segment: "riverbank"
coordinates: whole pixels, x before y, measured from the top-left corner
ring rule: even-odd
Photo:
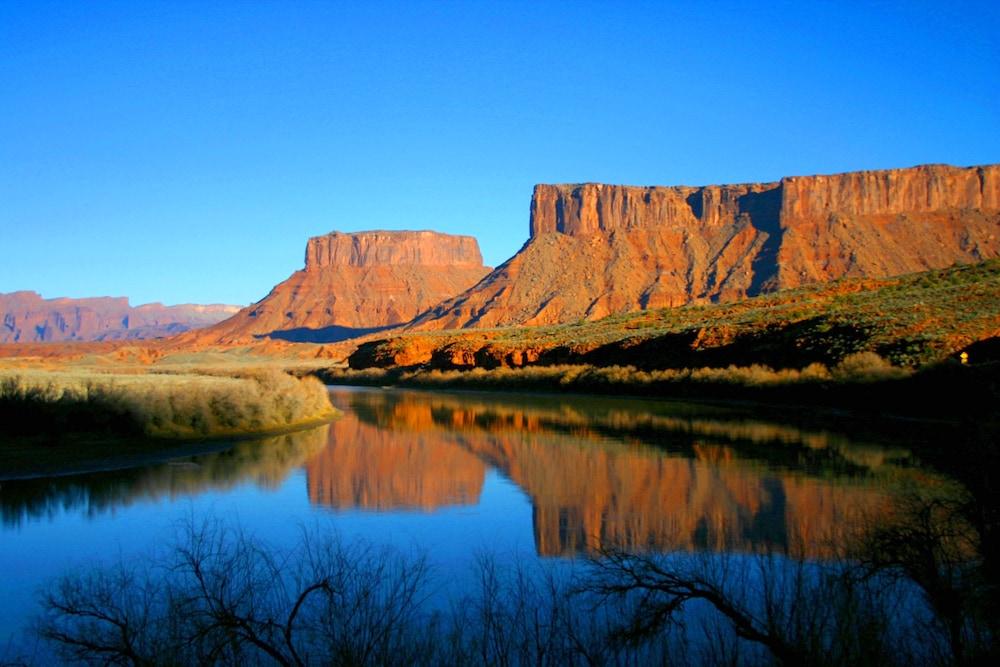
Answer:
[[[569,365],[444,371],[428,369],[365,369],[329,368],[314,372],[324,383],[366,386],[394,386],[431,389],[449,389],[613,395],[706,401],[741,401],[780,406],[841,409],[872,415],[958,421],[991,419],[1000,400],[1000,362],[966,365],[951,361],[912,370],[894,367],[875,355],[862,353],[848,357],[830,369],[817,363],[802,369],[773,369],[762,365],[644,371],[628,366]]]
[[[151,373],[100,372],[73,369],[52,371],[36,370],[0,371],[0,432],[9,437],[31,439],[39,443],[63,440],[67,436],[78,438],[139,437],[160,440],[197,440],[264,435],[326,421],[337,415],[322,384],[312,377],[297,378],[279,371],[252,371],[223,374],[195,373]]]

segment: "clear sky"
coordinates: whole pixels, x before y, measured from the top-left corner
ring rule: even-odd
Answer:
[[[591,181],[637,184],[699,184],[773,180],[782,176],[943,163],[966,165],[1000,162],[1000,2],[792,2],[742,3],[508,2],[387,3],[379,2],[43,2],[0,0],[0,292],[31,288],[47,296],[126,295],[135,303],[151,301],[250,303],[302,265],[306,238],[333,230],[428,229],[476,235],[488,263],[497,265],[527,240],[529,197],[534,183]]]

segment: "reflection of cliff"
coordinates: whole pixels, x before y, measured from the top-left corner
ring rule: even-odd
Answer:
[[[380,510],[403,508],[435,509],[443,506],[474,504],[478,502],[485,475],[485,467],[479,459],[455,445],[454,439],[441,432],[421,432],[422,423],[411,421],[406,431],[382,429],[360,420],[356,414],[349,412],[332,424],[327,446],[305,464],[310,502],[339,509],[358,508]],[[418,408],[402,414],[401,419],[419,420],[431,416]]]
[[[872,486],[856,483],[841,485],[784,471],[772,471],[751,465],[732,454],[728,463],[663,455],[645,448],[605,448],[573,441],[566,437],[512,437],[470,439],[470,446],[488,456],[531,496],[534,504],[534,527],[537,550],[545,556],[592,549],[606,543],[634,547],[653,545],[675,548],[747,548],[764,545],[786,548],[807,543],[815,550],[815,539],[832,536],[835,528],[856,509],[873,507],[881,496]]]
[[[26,518],[50,515],[73,508],[86,508],[87,513],[93,514],[142,501],[196,494],[210,490],[225,490],[250,480],[264,487],[276,487],[311,455],[320,450],[327,441],[328,425],[323,425],[312,429],[294,432],[259,440],[243,441],[224,451],[141,467],[60,477],[5,481],[0,489],[0,510],[5,525],[16,525]],[[109,465],[115,461],[109,457]]]
[[[502,471],[530,495],[533,504],[536,547],[542,555],[567,554],[611,543],[632,547],[654,545],[682,548],[748,549],[766,545],[792,549],[801,545],[814,554],[822,552],[822,541],[855,512],[878,508],[887,496],[877,483],[894,469],[886,461],[906,454],[848,443],[844,438],[821,432],[804,433],[793,427],[732,417],[721,413],[697,416],[688,409],[658,403],[659,413],[581,400],[561,400],[542,407],[506,402],[416,393],[364,393],[351,395],[351,410],[389,432],[420,433],[420,442],[430,442],[436,433],[445,442],[453,442]]]

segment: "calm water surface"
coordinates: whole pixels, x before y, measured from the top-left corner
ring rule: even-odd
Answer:
[[[840,430],[808,429],[756,417],[751,410],[632,400],[331,388],[332,398],[345,415],[334,423],[308,431],[234,445],[226,451],[114,471],[0,483],[0,646],[19,643],[41,587],[65,571],[146,552],[171,540],[180,522],[208,516],[234,522],[276,544],[292,544],[305,529],[336,530],[349,539],[356,537],[426,551],[438,571],[459,583],[474,555],[487,551],[524,558],[568,558],[606,543],[667,549],[731,551],[801,547],[814,558],[824,558],[828,537],[839,524],[878,510],[902,480],[920,480],[931,474],[915,466],[907,449],[884,439],[846,435]]]

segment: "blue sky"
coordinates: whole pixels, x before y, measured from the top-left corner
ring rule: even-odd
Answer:
[[[907,166],[935,161],[964,165],[1000,162],[1000,3],[932,2],[728,3],[490,3],[150,2],[48,3],[0,0],[0,292],[29,288],[53,296],[127,295],[136,303],[151,301],[250,303],[301,266],[306,238],[333,230],[428,229],[476,235],[488,263],[497,265],[527,240],[529,196],[534,183],[593,181],[638,184],[698,184],[774,180],[781,176]]]

